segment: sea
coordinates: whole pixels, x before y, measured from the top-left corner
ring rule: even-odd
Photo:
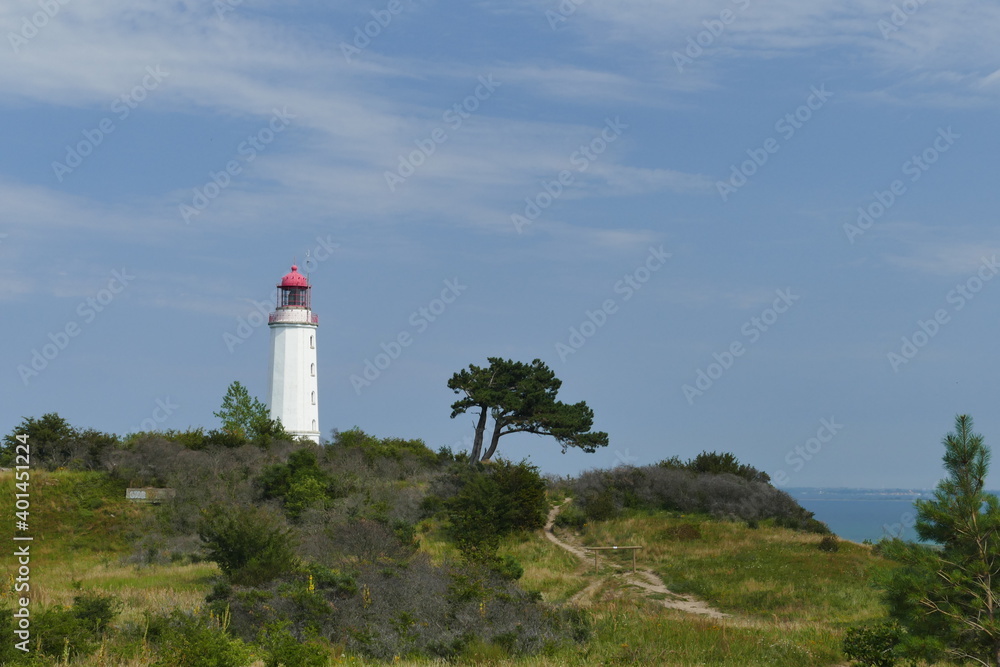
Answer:
[[[804,488],[785,488],[784,490],[797,500],[802,507],[814,513],[815,518],[827,524],[832,531],[843,539],[858,542],[869,540],[876,542],[884,537],[897,537],[904,540],[919,541],[914,527],[916,516],[914,500],[932,498],[933,491],[916,489]]]

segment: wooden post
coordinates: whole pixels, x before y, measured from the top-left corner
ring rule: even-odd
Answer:
[[[641,549],[641,546],[618,546],[613,546],[583,547],[584,549],[593,551],[595,559],[595,575],[599,573],[599,551],[604,550],[612,550],[627,549],[632,551],[633,573],[637,573],[637,563],[636,550]]]

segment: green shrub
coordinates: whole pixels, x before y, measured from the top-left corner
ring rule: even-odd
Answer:
[[[701,474],[732,474],[750,481],[769,482],[771,478],[767,474],[748,465],[740,463],[732,453],[721,453],[704,451],[688,462],[686,467],[693,472]]]
[[[71,659],[93,653],[110,624],[121,610],[122,603],[113,596],[96,593],[82,593],[74,597],[72,607],[52,606],[35,613],[32,620],[31,653],[37,652],[41,657]],[[21,651],[15,649],[7,655],[4,651],[0,651],[0,664],[33,664],[32,654],[20,655]],[[13,644],[13,625],[5,642]],[[5,610],[5,617],[12,618],[10,610]]]
[[[621,512],[621,507],[616,502],[614,493],[612,489],[605,489],[596,493],[589,494],[583,498],[583,505],[586,517],[594,521],[604,521],[616,517]]]
[[[896,660],[894,650],[901,640],[901,629],[894,623],[886,622],[880,624],[851,628],[847,630],[842,646],[844,654],[857,665],[865,667],[894,667]]]
[[[505,579],[513,581],[519,580],[523,576],[524,572],[523,567],[517,559],[509,555],[503,555],[499,560],[494,569],[499,575]]]
[[[121,601],[115,597],[94,592],[88,592],[75,596],[71,611],[83,625],[95,634],[103,633],[122,610],[123,605]]]
[[[263,510],[255,508],[215,505],[203,511],[198,531],[207,551],[209,559],[217,563],[229,580],[236,584],[257,585],[293,571],[299,562],[293,550],[291,531],[281,526],[274,517]]]
[[[740,463],[733,453],[720,453],[703,451],[694,458],[684,462],[676,455],[657,464],[658,467],[673,470],[683,470],[699,474],[731,474],[752,481],[768,483],[770,479],[769,475],[748,465]]]
[[[333,477],[320,468],[316,449],[311,445],[290,453],[287,463],[273,465],[265,469],[260,476],[258,482],[261,486],[263,499],[277,499],[282,501],[286,514],[292,519],[298,519],[308,507],[324,503],[337,496],[337,489]]]
[[[215,448],[213,447],[235,449],[248,444],[249,440],[239,434],[221,430],[214,429],[209,431],[204,440],[205,446],[209,448]]]
[[[40,654],[51,657],[67,657],[71,659],[92,653],[97,648],[97,636],[71,610],[60,606],[46,608],[36,614],[33,620],[33,634],[31,647],[34,651],[37,642],[37,650]]]
[[[471,547],[495,551],[501,537],[515,532],[536,530],[544,526],[547,503],[545,496],[545,484],[536,467],[523,461],[516,464],[501,459],[490,465],[477,468],[456,467],[459,486],[458,492],[444,501],[445,513],[450,523],[450,535],[461,548],[466,549]]]
[[[161,656],[154,666],[159,667],[244,667],[250,662],[251,652],[245,643],[237,638],[230,637],[226,631],[226,620],[192,615],[176,610],[168,616],[150,618],[149,637],[157,646],[157,654]]]
[[[265,667],[324,667],[329,664],[331,651],[316,641],[300,642],[289,629],[289,622],[285,621],[268,624],[262,630],[257,642],[265,649],[264,662]]]
[[[818,544],[818,549],[825,552],[832,553],[839,551],[840,546],[838,538],[834,535],[827,535],[822,538]]]
[[[671,511],[689,514],[704,514],[728,520],[759,521],[770,519],[778,526],[829,534],[829,529],[814,518],[812,513],[800,506],[790,495],[759,479],[751,480],[742,475],[716,472],[696,472],[692,469],[720,471],[739,463],[727,456],[708,454],[694,462],[682,463],[676,457],[656,465],[640,467],[622,466],[609,470],[588,471],[567,483],[575,500],[589,519],[599,521],[617,517],[625,510],[652,511]]]
[[[668,539],[680,541],[694,541],[702,539],[702,534],[698,525],[690,523],[685,523],[679,525],[673,526],[664,530],[664,536]]]
[[[8,467],[14,464],[18,445],[24,444],[17,438],[27,436],[27,443],[30,447],[32,465],[52,470],[61,467],[73,469],[99,470],[106,455],[120,443],[118,436],[91,429],[77,429],[56,413],[48,413],[39,418],[27,417],[9,434],[0,443],[0,466]]]
[[[587,516],[581,508],[576,503],[572,503],[564,505],[555,520],[555,525],[565,528],[582,531],[587,521]]]
[[[357,583],[352,575],[314,563],[308,563],[304,569],[306,575],[312,577],[312,585],[314,589],[324,590],[340,596],[354,595],[357,591]]]
[[[385,458],[399,460],[408,455],[413,457],[425,465],[432,465],[449,458],[450,451],[437,453],[427,447],[423,440],[417,439],[407,440],[400,438],[378,438],[368,434],[357,427],[346,431],[334,433],[333,447],[358,448],[371,460]]]

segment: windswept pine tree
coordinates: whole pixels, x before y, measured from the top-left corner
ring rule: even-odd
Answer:
[[[545,363],[536,358],[531,364],[493,357],[488,359],[490,365],[485,368],[472,365],[453,375],[447,384],[452,391],[465,396],[452,405],[451,418],[478,408],[471,462],[490,460],[497,448],[501,437],[513,433],[522,432],[555,437],[566,452],[567,447],[577,447],[587,452],[594,452],[599,447],[608,445],[608,433],[592,431],[594,412],[583,401],[570,405],[555,399],[562,383]],[[494,418],[494,427],[488,448],[483,452],[485,430],[489,416]]]

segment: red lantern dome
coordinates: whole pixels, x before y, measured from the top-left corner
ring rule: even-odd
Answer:
[[[311,309],[310,291],[311,287],[306,276],[298,272],[298,266],[292,265],[291,272],[285,275],[277,286],[278,290],[277,309],[294,308],[300,308]]]
[[[285,275],[282,279],[278,287],[308,287],[308,279],[303,275],[298,272],[298,267],[295,265],[291,265],[291,272]]]

